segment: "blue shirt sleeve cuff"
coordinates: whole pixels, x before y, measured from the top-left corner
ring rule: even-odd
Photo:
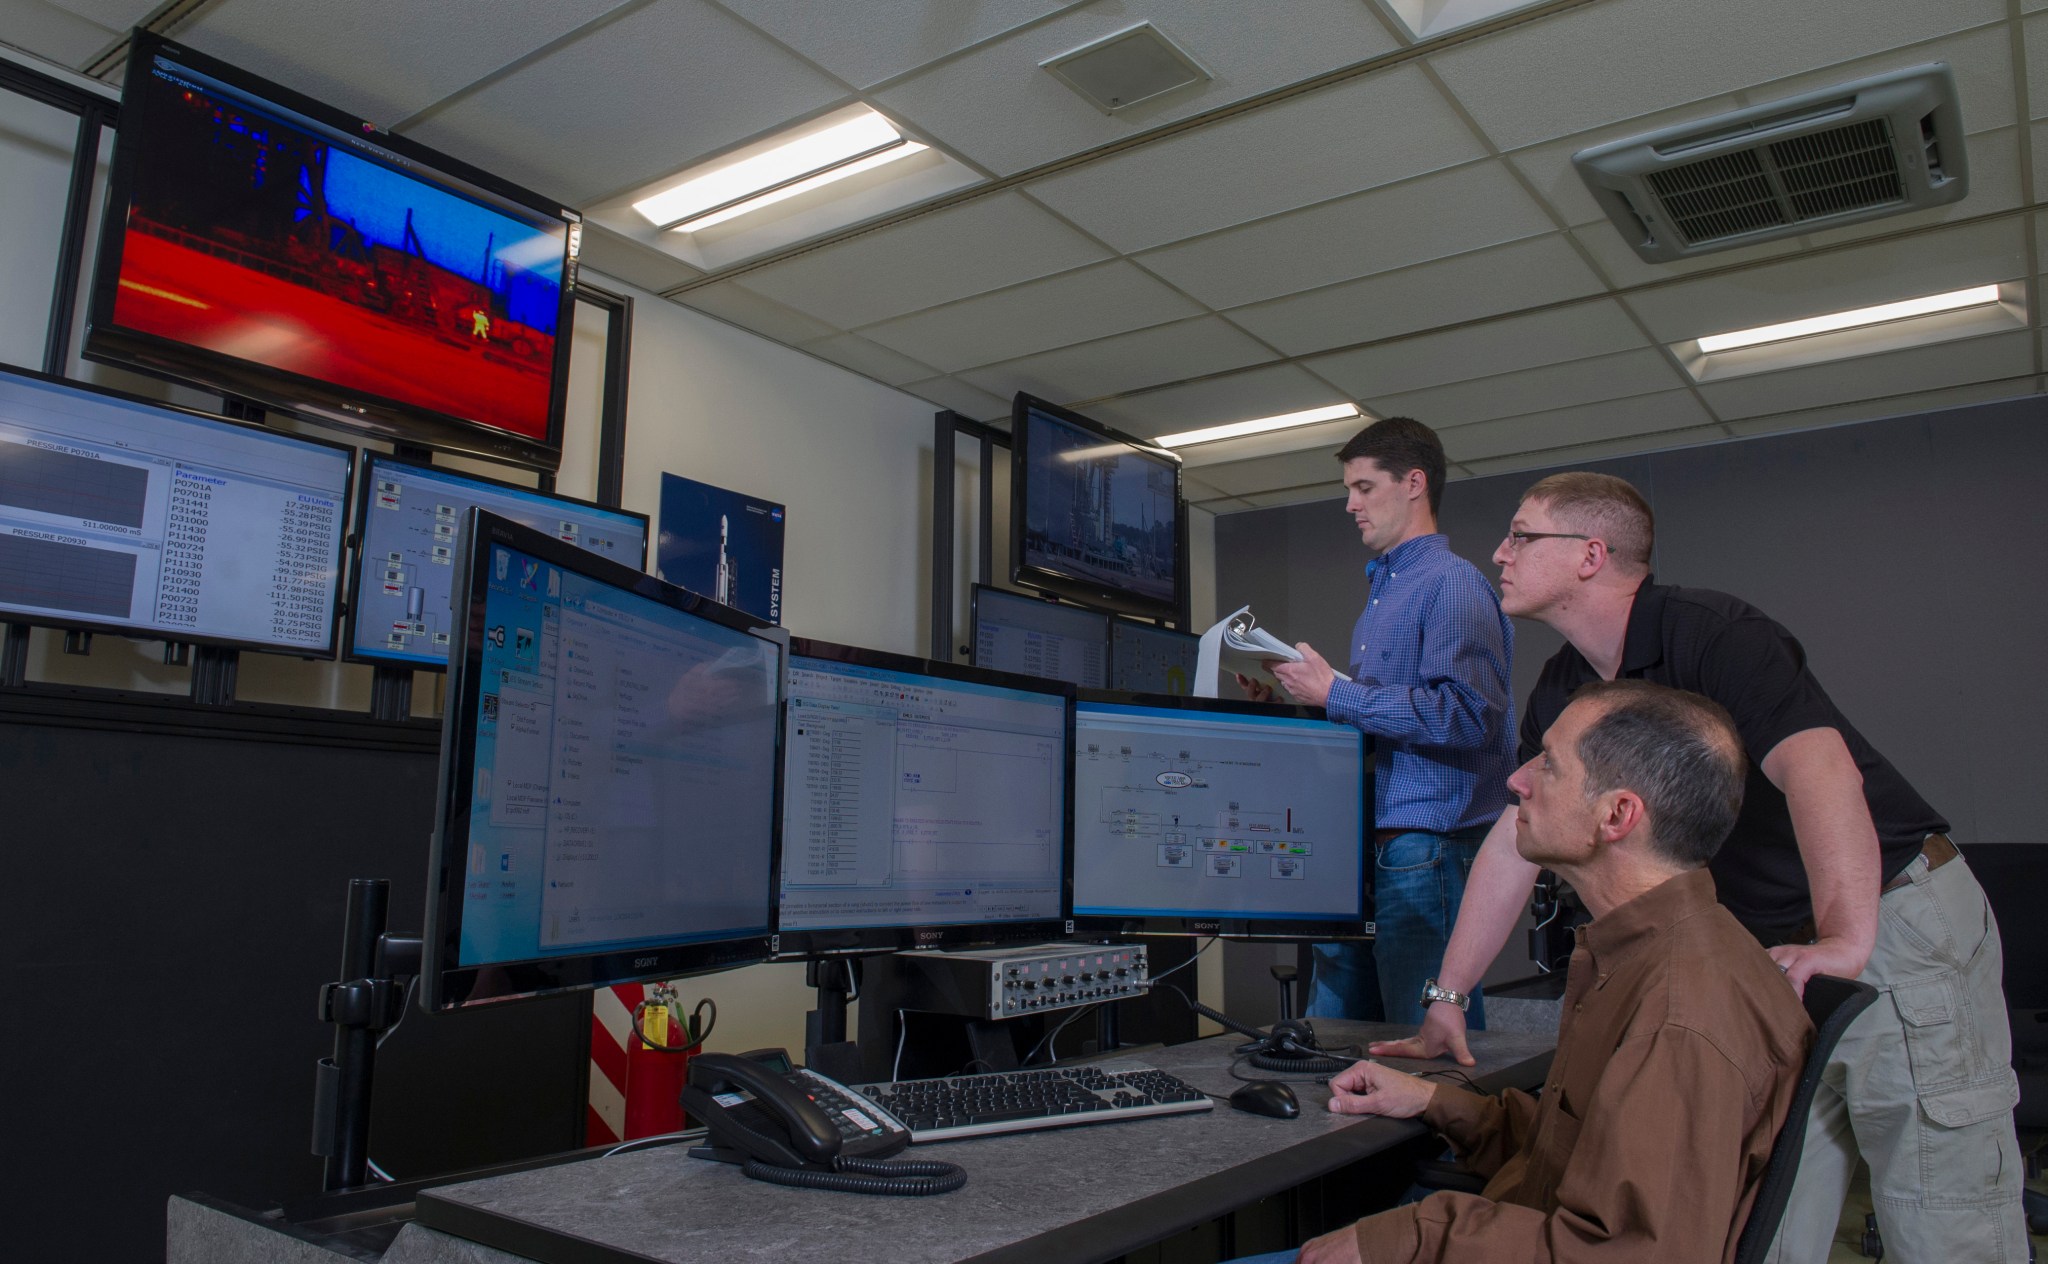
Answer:
[[[1325,705],[1326,713],[1331,720],[1352,724],[1364,712],[1366,688],[1354,680],[1339,677],[1333,680]]]

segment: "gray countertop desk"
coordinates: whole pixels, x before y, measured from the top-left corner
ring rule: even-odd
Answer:
[[[1422,1134],[1420,1123],[1330,1115],[1326,1087],[1298,1083],[1301,1118],[1280,1121],[1236,1111],[1221,1102],[1205,1113],[1005,1135],[919,1147],[911,1153],[958,1163],[970,1172],[966,1188],[937,1198],[890,1198],[785,1188],[749,1180],[735,1167],[692,1159],[674,1146],[432,1189],[418,1200],[418,1220],[395,1241],[383,1264],[478,1264],[526,1258],[569,1264],[857,1258],[890,1264],[1110,1259],[1306,1182]],[[1488,1089],[1541,1083],[1554,1041],[1529,1033],[1474,1032],[1475,1078]],[[1238,1037],[1217,1038],[1111,1058],[1105,1065],[1149,1065],[1177,1074],[1205,1091],[1226,1095],[1238,1085],[1229,1072]],[[1404,1034],[1393,1028],[1326,1021],[1318,1024],[1327,1044]],[[1451,1065],[1389,1063],[1417,1070]]]

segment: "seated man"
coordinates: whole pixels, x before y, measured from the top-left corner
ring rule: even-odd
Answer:
[[[1453,1259],[1724,1261],[1731,1258],[1810,1045],[1811,1023],[1772,959],[1717,901],[1706,865],[1732,829],[1743,795],[1747,761],[1728,713],[1702,696],[1625,679],[1582,687],[1545,736],[1540,754],[1513,774],[1518,852],[1568,878],[1593,914],[1570,961],[1556,1056],[1540,1100],[1513,1089],[1495,1099],[1362,1061],[1332,1079],[1332,1112],[1422,1118],[1446,1136],[1465,1164],[1488,1179],[1482,1195],[1441,1191],[1308,1242],[1299,1255],[1303,1264]]]

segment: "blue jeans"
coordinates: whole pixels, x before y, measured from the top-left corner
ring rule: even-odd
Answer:
[[[1335,1017],[1419,1027],[1424,1014],[1419,998],[1425,981],[1437,974],[1461,903],[1466,881],[1484,836],[1483,829],[1447,835],[1412,830],[1375,844],[1376,941],[1371,944],[1316,944],[1315,976],[1306,1013],[1312,1017]],[[1484,1029],[1483,996],[1475,987],[1466,1020],[1469,1030]]]

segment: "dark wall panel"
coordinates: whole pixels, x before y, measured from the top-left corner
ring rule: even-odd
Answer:
[[[419,932],[436,771],[435,735],[349,722],[249,721],[175,704],[90,704],[0,693],[0,786],[6,786],[3,849],[12,898],[0,928],[0,1129],[17,1154],[8,1174],[8,1255],[40,1261],[162,1258],[165,1196],[199,1190],[257,1208],[318,1191],[322,1164],[309,1153],[314,1061],[331,1050],[332,1030],[316,1019],[317,990],[337,974],[347,880],[390,878],[393,931]],[[580,1144],[582,1078],[588,1050],[588,1001],[571,997],[432,1019],[413,1011],[382,1051],[371,1157],[400,1178],[561,1150]]]
[[[2048,658],[2041,651],[2048,615],[2039,542],[2048,535],[2048,401],[2032,398],[1781,436],[1759,438],[1577,466],[1617,474],[1643,490],[1658,515],[1658,580],[1733,591],[1781,620],[1802,640],[1821,679],[1852,720],[1945,815],[1966,843],[2039,840],[2032,791],[2048,758]],[[1331,500],[1225,516],[1217,524],[1218,604],[1228,610],[1250,598],[1264,623],[1330,651],[1343,645],[1362,596],[1364,552],[1343,510],[1333,462]],[[1446,490],[1443,525],[1454,549],[1495,575],[1490,559],[1524,490],[1549,470],[1454,482]],[[1524,698],[1560,638],[1539,624],[1517,622],[1516,690]]]

